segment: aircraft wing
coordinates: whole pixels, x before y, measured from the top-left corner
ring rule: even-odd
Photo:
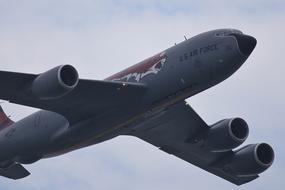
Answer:
[[[209,127],[186,102],[182,102],[175,105],[157,116],[147,119],[140,125],[134,128],[135,132],[131,134],[157,147],[161,150],[178,157],[213,174],[233,183],[239,185],[246,183],[258,177],[258,175],[250,176],[237,176],[226,168],[223,163],[225,159],[229,157],[234,153],[233,151],[219,152],[211,152],[206,149],[203,149],[202,145],[195,141],[194,137],[202,133],[209,128]]]
[[[19,164],[15,164],[9,167],[4,169],[0,169],[0,176],[2,176],[12,179],[20,179],[26,177],[31,174],[21,165]]]
[[[71,92],[64,96],[59,98],[46,100],[41,100],[32,93],[31,88],[32,83],[38,75],[4,71],[0,71],[0,99],[9,101],[9,102],[56,112],[66,117],[70,123],[75,123],[89,118],[94,115],[102,113],[102,110],[112,110],[112,108],[118,107],[126,104],[131,105],[136,103],[142,97],[147,87],[139,83],[117,82],[93,80],[89,80],[79,79],[78,85]]]

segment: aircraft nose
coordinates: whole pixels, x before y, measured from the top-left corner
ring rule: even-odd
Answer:
[[[254,49],[257,43],[257,40],[253,37],[248,35],[240,34],[230,34],[235,37],[237,41],[239,49],[240,49],[241,53],[247,56],[249,56]]]

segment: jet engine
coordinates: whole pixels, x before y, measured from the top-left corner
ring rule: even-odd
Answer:
[[[272,165],[274,158],[274,152],[271,146],[265,143],[262,143],[258,144],[254,144],[248,145],[234,152],[234,154],[230,160],[231,161],[227,164],[225,166],[237,175],[240,176],[249,176],[256,175],[263,172],[264,171]]]
[[[243,119],[239,118],[234,118],[230,119],[225,119],[220,121],[215,124],[214,123],[206,133],[204,140],[204,146],[210,150],[210,151],[217,152],[221,152],[230,150],[237,147],[241,144],[247,139],[249,130],[247,124]]]
[[[40,99],[46,100],[51,99],[55,99],[63,96],[67,94],[73,90],[76,86],[78,83],[79,79],[77,70],[72,66],[70,65],[62,65],[52,69],[41,74],[36,78],[35,79],[32,84],[32,92]]]

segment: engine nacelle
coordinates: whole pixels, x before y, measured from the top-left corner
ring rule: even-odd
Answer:
[[[204,146],[210,150],[210,151],[217,152],[221,152],[230,150],[237,147],[241,144],[247,139],[249,130],[247,124],[243,119],[239,118],[231,118],[233,119],[228,119],[222,120],[215,124],[211,126],[209,130],[207,132],[204,138]]]
[[[63,96],[67,94],[73,90],[76,86],[78,83],[79,79],[77,70],[72,66],[70,65],[62,65],[52,69],[41,74],[33,81],[32,86],[32,92],[40,99],[46,100],[51,99],[55,99]]]
[[[259,144],[254,144],[248,145],[234,152],[234,155],[231,160],[226,166],[229,169],[234,173],[239,176],[249,176],[256,175],[263,172],[264,171],[271,166],[274,160],[274,152],[271,146],[265,143],[261,143]]]

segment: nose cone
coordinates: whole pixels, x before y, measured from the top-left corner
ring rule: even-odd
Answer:
[[[241,53],[247,56],[249,56],[254,49],[257,43],[257,40],[253,37],[248,35],[238,34],[232,34],[236,39],[238,44],[239,50],[240,48]]]

